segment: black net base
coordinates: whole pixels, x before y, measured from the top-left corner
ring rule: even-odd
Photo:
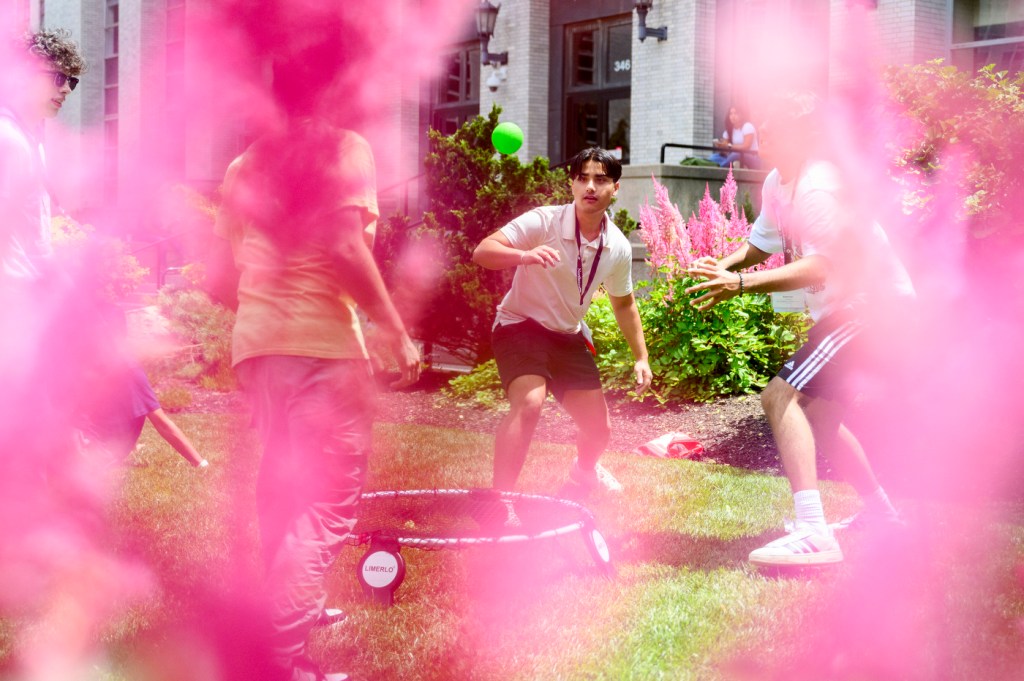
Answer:
[[[375,537],[394,539],[402,546],[424,549],[458,548],[482,544],[537,540],[574,532],[593,525],[593,516],[585,507],[573,501],[548,496],[505,492],[487,489],[453,489],[449,490],[412,490],[367,492],[361,497],[356,525],[349,543],[356,545],[366,543]]]

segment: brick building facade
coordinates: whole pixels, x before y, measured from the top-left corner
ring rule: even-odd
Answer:
[[[645,21],[649,28],[667,27],[667,39],[639,39],[634,0],[503,0],[488,50],[509,54],[504,69],[480,64],[480,48],[472,16],[452,16],[462,26],[438,83],[394,83],[379,113],[397,129],[396,169],[380,181],[384,209],[415,211],[420,201],[413,179],[420,171],[428,125],[447,130],[496,103],[503,107],[503,119],[517,122],[526,134],[521,159],[544,155],[556,164],[587,143],[619,148],[627,165],[659,164],[662,143],[708,144],[733,103],[755,112],[769,73],[781,73],[792,82],[826,91],[840,86],[851,75],[841,56],[843,31],[855,13],[873,23],[878,60],[897,64],[943,57],[968,67],[989,56],[1017,69],[1024,60],[1024,3],[999,0],[656,0]],[[185,27],[192,0],[25,0],[32,23],[68,27],[81,43],[92,68],[61,117],[84,135],[60,152],[73,164],[75,155],[102,153],[107,160],[103,177],[94,178],[66,201],[73,208],[88,208],[100,198],[130,201],[116,189],[133,172],[132,159],[159,157],[176,172],[180,181],[207,188],[216,186],[227,164],[245,141],[244,129],[206,129],[187,120],[178,103],[190,47]],[[773,64],[781,46],[798,48],[789,63]],[[687,152],[671,149],[665,163],[676,164]]]

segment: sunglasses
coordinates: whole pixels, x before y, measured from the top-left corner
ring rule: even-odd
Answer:
[[[79,82],[79,78],[75,77],[69,76],[59,71],[45,71],[45,73],[52,75],[54,84],[57,88],[62,88],[66,82],[72,92],[76,88]]]

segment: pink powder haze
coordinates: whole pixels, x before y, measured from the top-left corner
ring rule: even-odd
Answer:
[[[158,597],[185,604],[180,627],[140,640],[131,679],[196,679],[261,678],[263,654],[256,643],[258,581],[245,555],[224,574],[211,566],[206,593],[179,593],[175,583],[161,583],[145,561],[124,550],[122,531],[106,525],[107,512],[123,481],[118,469],[76,457],[72,413],[106,397],[104,370],[125,358],[125,339],[95,318],[103,302],[92,298],[87,283],[103,279],[96,263],[85,258],[72,267],[72,279],[36,293],[13,297],[3,290],[4,329],[1,347],[4,383],[2,442],[20,452],[7,451],[0,483],[0,574],[0,608],[20,623],[8,667],[24,680],[88,678],[110,664],[107,651],[96,645],[111,622],[124,627],[126,615]],[[160,213],[167,219],[196,223],[195,205],[181,199],[187,195],[169,188],[182,175],[173,162],[174,150],[184,146],[183,135],[250,140],[280,128],[289,102],[275,101],[268,86],[272,61],[300,55],[313,44],[333,41],[331,60],[338,67],[317,113],[334,124],[355,130],[370,141],[376,158],[378,185],[386,187],[417,174],[418,142],[401,139],[397,126],[402,102],[438,73],[441,53],[472,21],[473,3],[467,0],[326,3],[318,0],[224,1],[190,4],[185,92],[173,93],[164,125],[134,140],[132,130],[122,130],[120,210],[100,210],[90,217],[101,233],[120,235]],[[69,131],[58,117],[47,124],[47,146],[53,148],[51,177],[55,186],[96,186],[103,173],[102,130]],[[69,388],[54,418],[41,419],[31,398],[45,383]],[[4,39],[1,57],[5,90],[19,92],[27,81],[15,80],[25,56]],[[85,154],[79,164],[60,163],[62,142],[76,135]],[[424,274],[437,271],[433,253],[411,252],[401,256]],[[225,518],[246,517],[233,507],[252,498],[248,487],[212,513]],[[162,62],[154,54],[141,78],[147,87],[162,88]],[[302,177],[297,174],[280,192],[292,196],[300,192]],[[327,204],[331,197],[303,193],[309,205]],[[103,63],[91,65],[85,77],[102,77]],[[4,3],[0,26],[16,26]],[[159,354],[164,347],[133,348],[133,354]],[[58,423],[50,432],[37,433],[39,423]],[[241,527],[229,536],[251,536],[250,527]]]
[[[835,595],[797,631],[804,644],[799,659],[762,664],[749,659],[736,662],[737,679],[912,679],[963,678],[958,669],[990,669],[992,678],[1020,678],[1021,659],[992,659],[982,640],[987,636],[1016,638],[1020,650],[1021,627],[998,610],[1008,584],[1012,593],[1020,594],[1019,550],[1001,515],[1008,499],[1019,503],[1024,462],[1024,410],[1018,389],[1024,376],[1024,242],[1019,225],[1024,216],[1024,192],[1006,197],[995,233],[979,239],[983,226],[964,220],[964,179],[976,161],[969,145],[947,140],[938,150],[940,169],[929,177],[892,172],[898,150],[914,145],[923,132],[885,92],[880,71],[890,56],[881,49],[870,15],[852,2],[839,32],[833,20],[833,74],[842,74],[827,100],[827,153],[844,170],[850,211],[879,220],[913,279],[918,300],[900,335],[876,335],[874,348],[893,361],[881,380],[865,385],[867,401],[849,420],[889,494],[904,503],[910,526],[907,531],[862,536],[845,543],[848,574],[838,578]],[[790,17],[775,22],[760,16],[758,31],[775,51],[758,51],[746,76],[761,94],[804,88],[825,57],[810,41],[781,41],[773,37],[811,34]],[[877,328],[906,311],[881,305],[872,311]],[[926,210],[914,209],[908,198],[916,188],[932,197]],[[1024,172],[1018,164],[1002,169],[1021,188]],[[1024,101],[1006,103],[1020,130]],[[976,556],[976,570],[963,574],[966,555]],[[871,254],[865,254],[859,272],[873,271]],[[992,120],[975,120],[973,126],[992,126]],[[963,137],[980,136],[967,125]]]
[[[845,75],[828,102],[829,148],[851,185],[851,210],[878,218],[910,273],[919,297],[914,323],[904,336],[879,339],[896,366],[883,381],[866,386],[873,399],[851,421],[891,496],[906,501],[912,528],[896,536],[864,537],[852,546],[832,597],[783,631],[804,637],[801,660],[738,659],[727,668],[739,679],[943,679],[957,659],[981,670],[984,648],[964,649],[965,631],[1011,630],[991,614],[1003,584],[1022,586],[1000,512],[1007,497],[1019,501],[1024,418],[1018,387],[1024,383],[1024,254],[1020,234],[1005,230],[987,238],[973,236],[963,218],[963,176],[976,160],[954,144],[941,151],[942,168],[926,180],[909,175],[894,183],[891,171],[896,150],[920,133],[886,94],[878,66],[886,61],[867,14],[852,3],[846,21],[830,35],[839,50],[830,61],[793,17],[750,16],[742,30],[755,38],[745,55],[751,101],[768,101],[772,92],[812,87],[825,65]],[[101,304],[72,283],[59,282],[30,298],[0,299],[5,311],[0,351],[4,374],[3,435],[24,434],[17,451],[6,451],[0,486],[0,608],[23,622],[14,639],[17,679],[79,679],[111,664],[108,651],[96,646],[109,622],[168,593],[184,604],[182,626],[140,643],[135,679],[253,679],[263,652],[249,640],[259,619],[251,527],[229,527],[227,552],[238,557],[223,573],[211,568],[207,593],[177,592],[175,584],[161,583],[147,561],[116,544],[106,514],[120,489],[121,475],[68,455],[74,449],[72,424],[39,436],[37,405],[11,390],[14,385],[36,395],[35,384],[64,382],[57,369],[81,366],[95,372],[86,391],[69,384],[68,405],[102,398],[102,368],[122,357],[125,341],[95,319]],[[472,19],[473,0],[399,0],[327,2],[320,0],[212,0],[190,4],[187,90],[179,95],[188,126],[171,121],[124,163],[132,170],[121,189],[121,211],[103,216],[102,231],[120,235],[156,208],[182,220],[195,220],[195,209],[167,187],[176,172],[170,160],[183,135],[231,133],[247,140],[281,129],[285,102],[275,101],[268,86],[272,61],[303,53],[330,34],[341,67],[320,102],[320,116],[363,135],[374,149],[379,187],[388,187],[418,173],[418,143],[403,139],[396,122],[424,83],[439,72],[441,53]],[[688,225],[660,188],[652,211],[670,230],[648,244],[653,258],[677,258],[710,236],[695,227],[714,224],[734,239],[740,218],[726,219],[710,196],[682,213],[698,213]],[[101,132],[85,130],[85,162],[53,170],[56,183],[86,184],[103,175]],[[428,290],[439,269],[437,254],[428,250],[401,254],[418,290]],[[217,517],[250,518],[251,480],[235,481]],[[921,186],[933,197],[926,222],[905,209],[904,193]],[[989,660],[995,678],[1019,677],[1020,660]],[[949,569],[966,551],[978,556],[976,576]],[[1001,210],[1024,221],[1024,192],[1011,196]],[[71,136],[58,120],[48,123],[48,145]],[[79,283],[99,277],[87,258],[76,266]],[[509,573],[510,592],[485,597],[506,601],[525,588]],[[328,204],[330,197],[308,192],[304,199],[312,206]],[[297,175],[281,193],[298,195],[303,179]],[[729,185],[721,203],[735,205],[735,185]],[[3,65],[16,63],[19,54],[2,53]],[[944,631],[944,640],[927,639],[923,632]],[[880,321],[893,311],[876,309]],[[162,67],[154,62],[152,83]]]

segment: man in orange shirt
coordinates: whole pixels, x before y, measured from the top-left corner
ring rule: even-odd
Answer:
[[[240,277],[237,288],[238,312],[233,335],[233,362],[242,385],[249,395],[264,448],[257,486],[257,505],[272,633],[271,652],[282,678],[309,681],[343,676],[323,675],[306,653],[306,638],[325,608],[324,576],[354,526],[356,507],[364,481],[370,447],[375,385],[355,308],[356,304],[372,319],[392,350],[405,385],[419,379],[420,357],[390,299],[367,244],[366,229],[378,218],[373,154],[367,142],[359,134],[333,126],[320,116],[320,96],[329,89],[338,58],[327,45],[318,45],[274,66],[274,96],[287,115],[280,129],[264,135],[230,165],[224,182],[224,201],[215,231],[229,242]]]

